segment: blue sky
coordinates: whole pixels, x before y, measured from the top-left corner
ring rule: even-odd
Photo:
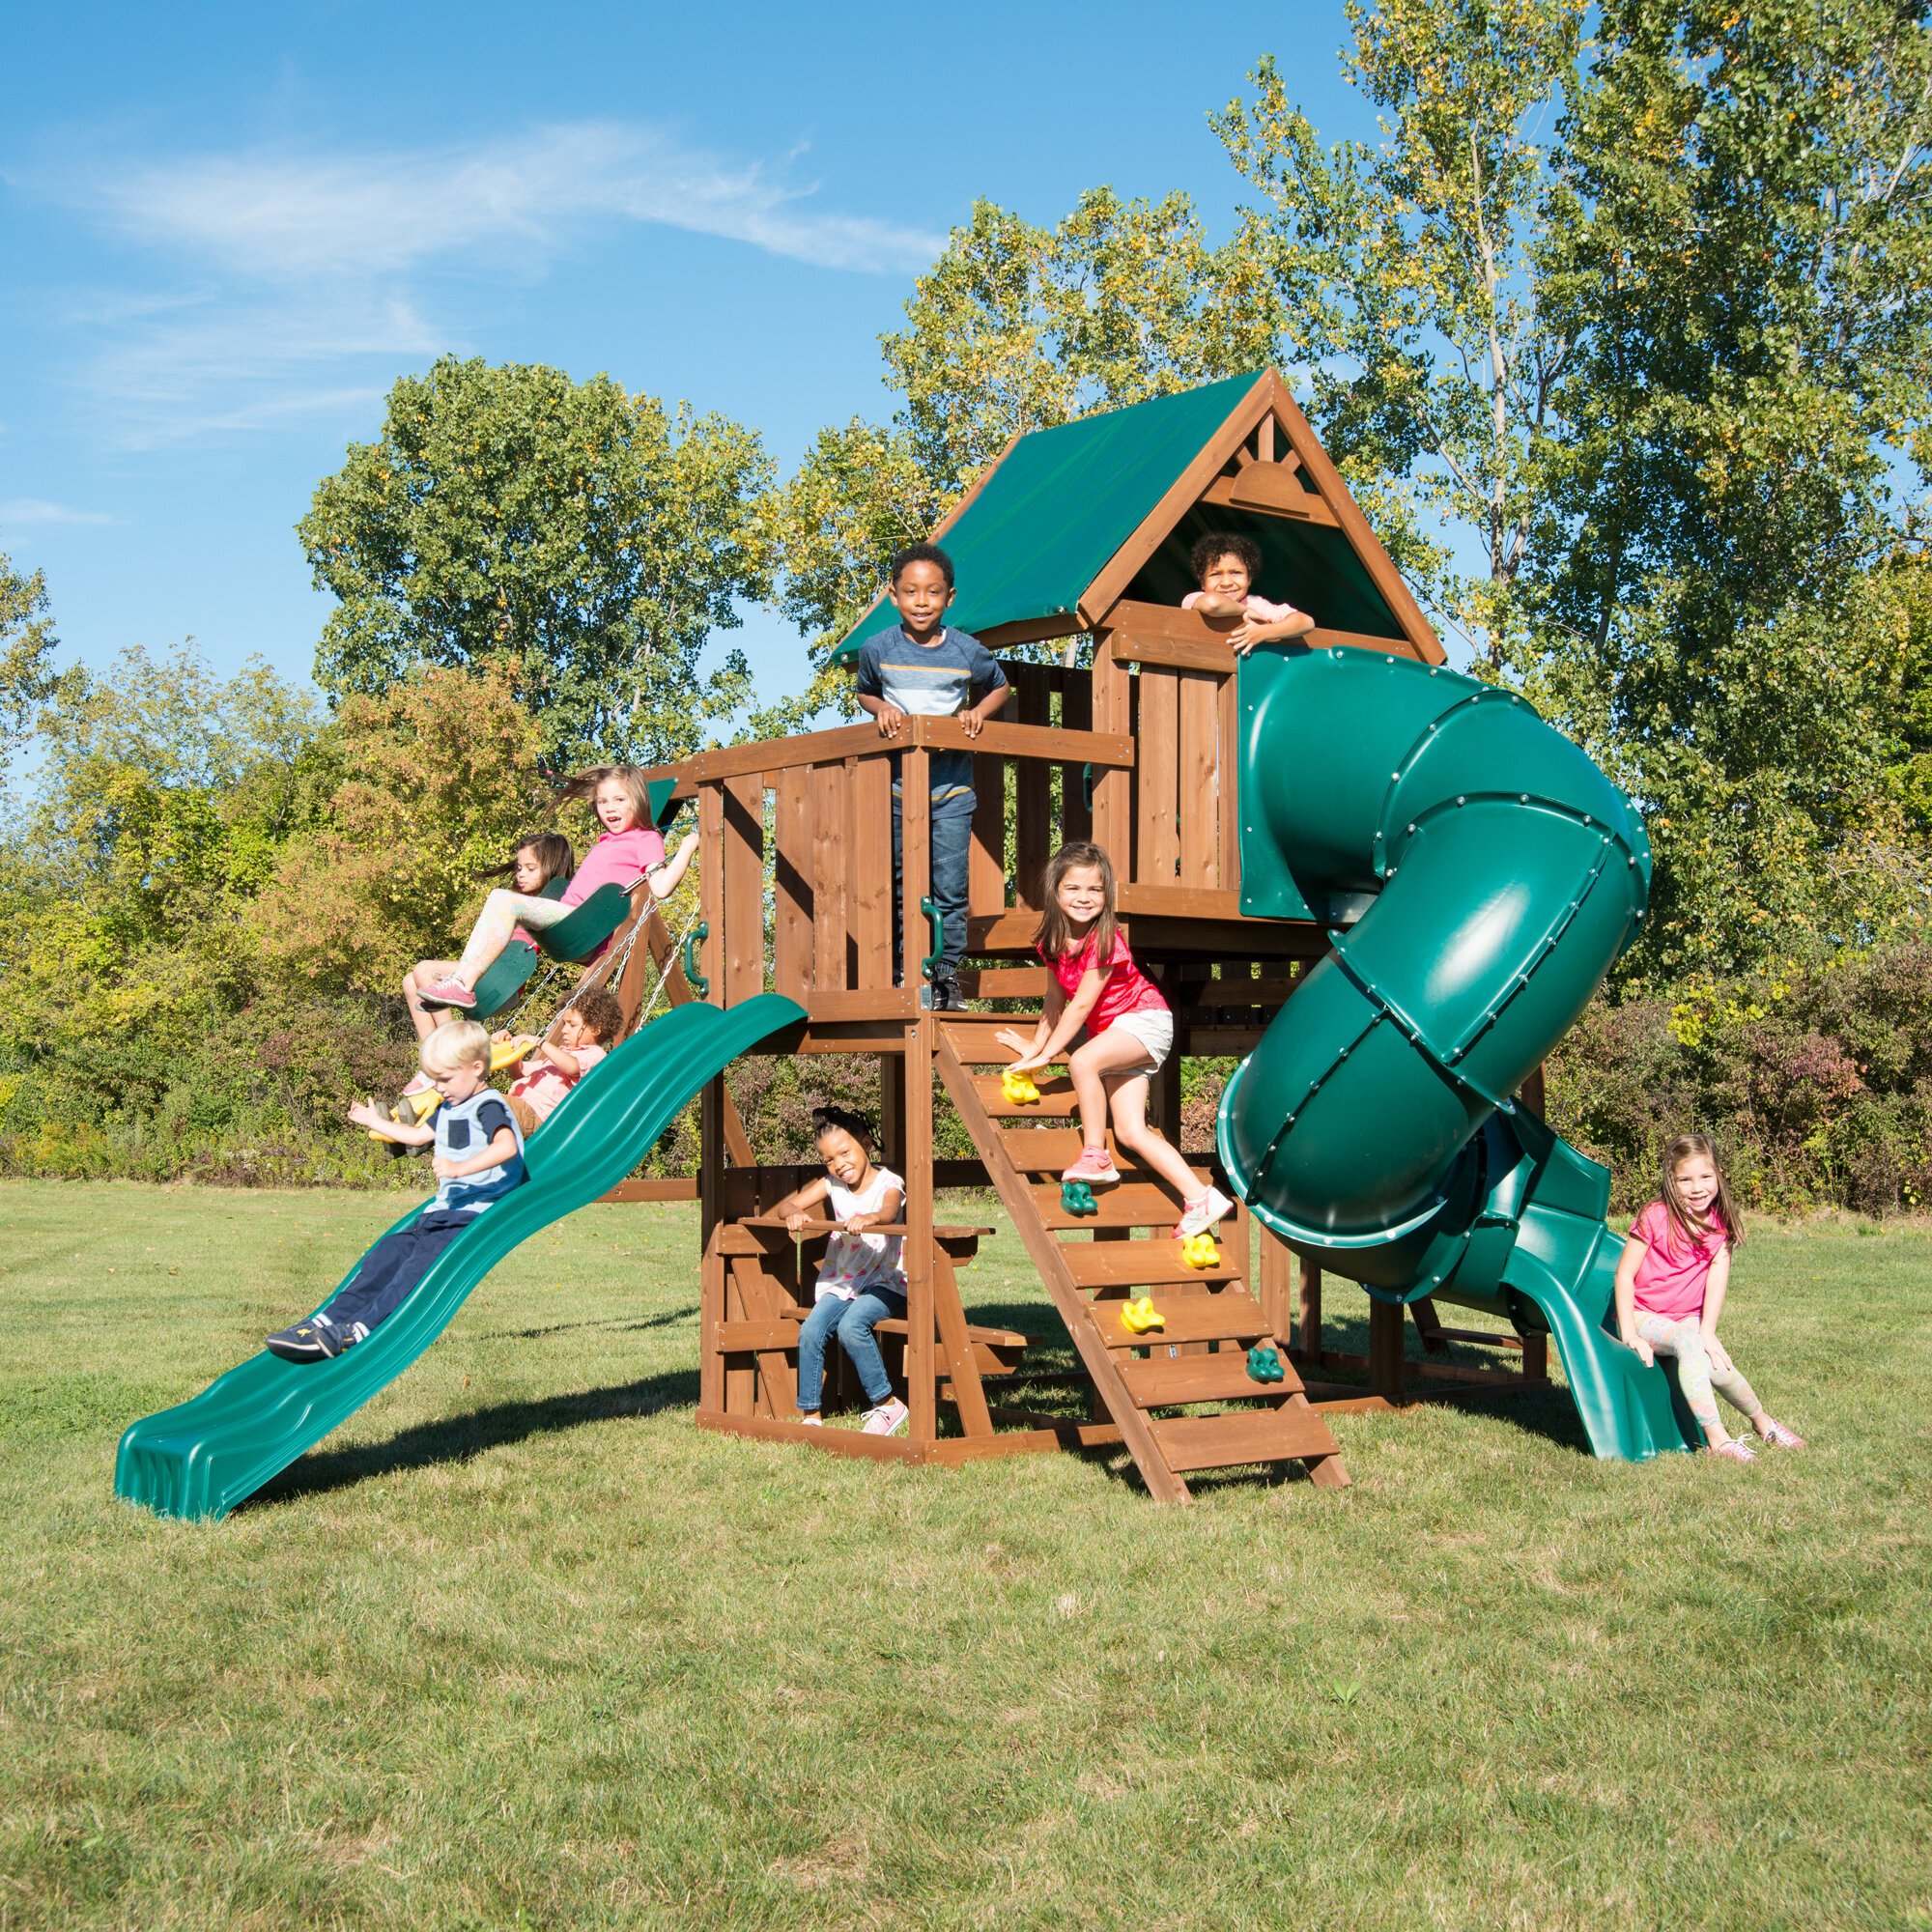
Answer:
[[[896,325],[914,278],[981,193],[1045,223],[1098,182],[1134,195],[1190,190],[1217,233],[1229,224],[1239,185],[1205,120],[1272,50],[1325,134],[1373,135],[1373,121],[1340,79],[1341,6],[1004,5],[941,9],[438,5],[294,0],[294,5],[33,8],[9,24],[13,87],[0,161],[0,547],[46,574],[63,642],[100,668],[127,643],[160,650],[192,634],[220,669],[259,652],[288,676],[306,677],[328,600],[312,589],[293,527],[347,443],[374,436],[389,383],[447,351],[595,373],[755,425],[787,470],[822,424],[892,413],[875,338]],[[739,633],[768,697],[795,684],[800,641],[773,613],[753,611]]]

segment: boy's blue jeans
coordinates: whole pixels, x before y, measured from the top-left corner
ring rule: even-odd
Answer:
[[[930,895],[945,921],[937,976],[951,978],[968,948],[969,856],[976,799],[970,791],[930,806]],[[905,898],[903,880],[903,833],[899,789],[895,785],[893,801],[893,849],[895,903],[894,949],[895,978],[909,979],[901,962]]]
[[[875,1406],[889,1399],[893,1387],[872,1331],[879,1320],[904,1318],[907,1308],[906,1296],[880,1286],[860,1292],[851,1301],[830,1293],[818,1300],[801,1327],[798,1348],[798,1407],[812,1412],[821,1407],[824,1353],[834,1331],[855,1368],[867,1400]]]

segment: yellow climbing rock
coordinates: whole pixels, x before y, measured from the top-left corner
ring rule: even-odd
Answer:
[[[1122,1312],[1122,1323],[1132,1333],[1145,1333],[1156,1328],[1164,1327],[1164,1318],[1153,1306],[1151,1297],[1145,1296],[1125,1304]]]
[[[1186,1264],[1197,1269],[1206,1269],[1218,1266],[1220,1258],[1212,1234],[1206,1231],[1198,1236],[1182,1238],[1182,1258]]]
[[[1002,1086],[1006,1100],[1014,1105],[1037,1104],[1041,1096],[1030,1073],[1023,1071],[1016,1072],[1009,1067],[1002,1075]]]

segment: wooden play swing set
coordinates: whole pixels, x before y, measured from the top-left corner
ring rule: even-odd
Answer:
[[[653,774],[668,814],[696,801],[703,858],[699,918],[680,955],[643,888],[614,931],[617,989],[631,1026],[651,973],[669,1001],[730,1008],[776,990],[806,1015],[757,1046],[758,1053],[876,1057],[883,1157],[903,1175],[907,1318],[878,1330],[911,1420],[896,1439],[798,1423],[795,1349],[829,1228],[790,1235],[770,1209],[819,1169],[757,1162],[721,1074],[701,1088],[699,1173],[689,1180],[626,1180],[607,1200],[697,1199],[701,1212],[700,1427],[857,1457],[942,1464],[1058,1449],[1125,1447],[1156,1498],[1184,1500],[1194,1471],[1297,1461],[1319,1486],[1347,1484],[1332,1415],[1546,1386],[1544,1335],[1444,1329],[1426,1297],[1410,1304],[1427,1353],[1462,1340],[1503,1350],[1507,1367],[1405,1361],[1403,1307],[1372,1301],[1367,1354],[1332,1350],[1322,1336],[1322,1274],[1243,1207],[1189,1256],[1170,1234],[1180,1206],[1166,1183],[1119,1155],[1123,1183],[1087,1203],[1057,1179],[1079,1151],[1070,1081],[1041,1078],[1035,1098],[1015,1099],[994,1034],[1012,1012],[923,1010],[917,985],[894,985],[891,753],[904,753],[904,876],[919,881],[928,868],[927,761],[937,750],[972,751],[978,806],[971,851],[967,996],[980,1002],[1042,1001],[1049,977],[1033,952],[1041,867],[1062,841],[1093,838],[1114,858],[1122,925],[1176,1015],[1177,1047],[1153,1093],[1149,1120],[1181,1146],[1181,1060],[1246,1055],[1357,908],[1337,900],[1294,921],[1242,911],[1236,660],[1221,624],[1180,610],[1195,538],[1238,531],[1262,546],[1261,593],[1290,598],[1318,620],[1307,646],[1441,663],[1440,645],[1280,379],[1269,371],[1016,439],[936,532],[959,571],[952,623],[999,649],[1089,634],[1092,668],[1006,661],[1017,702],[970,742],[952,719],[914,718],[890,745],[869,723],[709,752]],[[1030,1337],[968,1321],[957,1273],[989,1228],[940,1223],[939,1189],[995,1190],[1074,1346],[1075,1367],[1029,1369]],[[943,1094],[972,1141],[973,1159],[936,1158],[933,1110]],[[907,961],[927,953],[927,917],[914,890],[896,911]],[[874,606],[837,657],[892,621]],[[1212,1150],[1182,1148],[1196,1171],[1226,1177]],[[1145,1333],[1121,1317],[1151,1301],[1162,1325]],[[1075,1393],[1076,1416],[1038,1406],[1046,1390]]]

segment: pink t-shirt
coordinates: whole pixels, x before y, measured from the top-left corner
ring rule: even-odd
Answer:
[[[1164,998],[1134,963],[1125,938],[1117,932],[1111,961],[1112,970],[1088,1019],[1087,1030],[1091,1037],[1103,1032],[1125,1013],[1146,1009],[1167,1009]],[[1048,960],[1066,998],[1073,998],[1087,970],[1095,964],[1096,936],[1092,934],[1075,953]]]
[[[1246,616],[1264,623],[1280,622],[1296,613],[1295,607],[1271,602],[1250,593],[1245,602]],[[1181,608],[1185,610],[1193,610],[1206,592],[1198,589],[1183,598]]]
[[[568,1077],[549,1060],[533,1060],[510,1088],[510,1096],[524,1101],[540,1122],[547,1118],[568,1092],[606,1053],[606,1047],[587,1043],[569,1050],[578,1063],[578,1074]]]
[[[1647,1245],[1635,1276],[1634,1297],[1636,1310],[1681,1321],[1701,1315],[1710,1269],[1726,1243],[1724,1235],[1715,1230],[1688,1245],[1662,1200],[1652,1202],[1631,1226],[1630,1235]]]
[[[567,907],[576,907],[605,883],[616,883],[629,892],[653,865],[664,863],[666,851],[662,836],[652,827],[635,826],[622,833],[601,835],[566,885],[558,902]],[[520,925],[512,937],[533,945],[530,935]],[[607,939],[591,957],[601,957],[610,945]]]

